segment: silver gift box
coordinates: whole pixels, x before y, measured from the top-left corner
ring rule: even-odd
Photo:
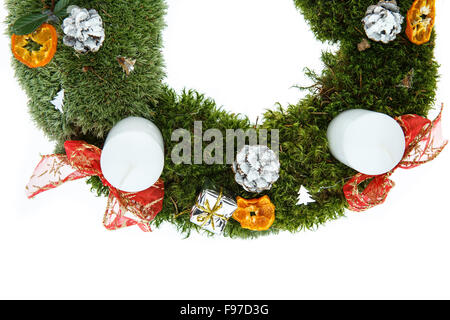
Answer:
[[[196,205],[192,208],[190,216],[190,221],[195,224],[200,226],[204,229],[216,234],[221,234],[223,233],[229,218],[231,218],[234,212],[237,208],[237,204],[235,200],[220,193],[213,190],[206,189],[201,192],[197,199]]]

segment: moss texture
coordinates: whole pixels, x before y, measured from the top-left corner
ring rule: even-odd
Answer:
[[[151,119],[161,130],[165,139],[167,156],[163,177],[166,190],[163,210],[153,223],[157,226],[166,221],[173,223],[186,235],[199,228],[190,223],[188,213],[174,220],[175,206],[180,212],[192,207],[197,194],[208,183],[223,187],[234,194],[249,198],[256,196],[245,192],[235,183],[230,167],[225,165],[174,165],[169,157],[172,147],[171,134],[174,129],[183,128],[193,131],[193,121],[203,121],[203,130],[210,128],[226,129],[254,127],[245,117],[220,110],[213,101],[196,92],[186,91],[179,95],[161,82],[164,76],[163,60],[161,54],[163,20],[166,6],[163,0],[123,0],[83,1],[72,1],[82,7],[97,9],[104,20],[106,31],[106,40],[99,52],[81,55],[60,43],[54,60],[44,68],[30,69],[18,62],[13,62],[19,80],[30,97],[29,107],[32,117],[50,138],[56,142],[58,151],[62,151],[61,144],[68,139],[82,139],[102,147],[103,139],[114,124],[130,114]],[[314,229],[325,222],[343,216],[346,203],[342,193],[342,186],[355,172],[333,158],[328,150],[326,131],[329,122],[342,111],[354,108],[368,109],[396,116],[411,113],[426,116],[434,102],[439,67],[433,57],[434,35],[429,43],[419,46],[410,43],[403,32],[390,44],[370,42],[371,48],[363,52],[357,51],[357,44],[366,37],[360,22],[368,6],[377,0],[295,0],[296,5],[304,15],[318,39],[339,43],[340,49],[335,53],[324,53],[322,57],[325,67],[321,75],[308,71],[315,83],[307,97],[298,103],[266,112],[259,128],[280,129],[280,149],[281,177],[268,194],[276,206],[276,221],[268,232],[259,233],[242,229],[236,221],[231,220],[225,231],[225,236],[249,238],[285,230],[294,232],[304,229]],[[31,9],[42,9],[42,0],[7,0],[9,24]],[[137,59],[136,71],[126,78],[115,58],[120,55]],[[304,185],[318,202],[306,206],[296,206],[299,185]],[[64,115],[56,111],[50,102],[62,86],[66,92]],[[411,88],[399,87],[400,82],[414,69],[414,80]],[[88,180],[94,190],[101,194],[108,193],[96,177]],[[398,3],[404,16],[414,0],[403,0]]]
[[[60,25],[56,25],[60,40],[58,44],[57,53],[52,61],[45,68],[31,69],[14,60],[18,79],[30,98],[29,108],[34,119],[50,138],[59,142],[76,138],[82,138],[99,143],[117,121],[131,115],[146,117],[153,112],[148,102],[156,102],[162,90],[161,82],[164,77],[163,59],[161,53],[161,30],[164,26],[164,17],[166,6],[163,0],[142,1],[138,0],[119,1],[115,0],[103,1],[84,1],[80,0],[71,2],[81,7],[95,8],[103,18],[106,37],[100,52],[88,54],[78,54],[71,48],[62,43],[62,32]],[[32,11],[41,11],[44,3],[50,7],[52,1],[28,0],[15,1],[7,0],[10,15],[8,21],[11,30],[11,23],[21,16]],[[119,56],[132,57],[137,60],[136,71],[132,77],[126,77],[116,59]],[[62,86],[65,90],[64,117],[50,102]]]

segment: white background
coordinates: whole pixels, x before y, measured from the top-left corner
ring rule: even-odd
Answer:
[[[364,213],[348,213],[348,217],[327,224],[314,232],[286,233],[253,241],[233,240],[195,235],[184,241],[172,226],[166,225],[148,235],[135,228],[113,232],[104,231],[101,220],[107,200],[93,195],[83,181],[73,182],[29,200],[25,198],[24,187],[41,155],[51,153],[54,147],[31,121],[26,108],[27,98],[18,85],[10,65],[9,39],[3,34],[0,38],[1,102],[0,132],[2,147],[0,162],[0,298],[71,298],[226,299],[373,298],[450,298],[450,212],[448,204],[450,176],[449,171],[449,148],[433,163],[408,171],[397,171],[393,177],[397,184],[384,205]],[[165,36],[168,83],[179,90],[183,87],[195,88],[213,97],[229,111],[245,112],[254,119],[277,101],[294,103],[303,95],[290,86],[309,83],[301,70],[308,66],[320,71],[320,52],[327,47],[316,40],[290,0],[171,0]],[[437,30],[440,34],[435,55],[442,66],[437,102],[449,103],[450,67],[448,38],[450,1],[437,0]],[[444,129],[450,138],[450,111],[444,112]],[[0,17],[3,21],[7,12],[2,7]]]

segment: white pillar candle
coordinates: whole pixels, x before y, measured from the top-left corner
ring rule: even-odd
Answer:
[[[358,109],[354,109],[343,112],[334,119],[329,125],[327,133],[330,151],[334,157],[343,163],[361,173],[369,175],[379,175],[390,171],[400,162],[403,157],[405,150],[405,137],[402,129],[396,120],[384,114],[367,110]]]
[[[129,192],[137,192],[145,190],[152,186],[159,178],[162,172],[164,165],[164,144],[162,135],[159,129],[150,121],[146,119],[138,117],[129,117],[117,123],[109,133],[105,142],[101,157],[101,166],[102,172],[108,182],[114,187],[122,191]]]

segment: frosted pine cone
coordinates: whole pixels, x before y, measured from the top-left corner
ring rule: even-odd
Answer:
[[[100,49],[105,38],[105,33],[103,27],[103,23],[102,19],[96,10],[92,9],[89,10],[75,6],[70,6],[68,12],[70,9],[70,16],[63,20],[62,28],[65,34],[63,41],[65,45],[73,47],[77,52],[84,53],[89,51],[96,52]]]
[[[265,146],[258,145],[252,146],[245,145],[236,156],[236,160],[233,164],[233,170],[235,174],[235,179],[238,184],[242,185],[245,190],[249,192],[259,193],[265,190],[269,190],[279,177],[280,164],[277,156],[274,151]]]
[[[375,41],[380,41],[384,43],[388,43],[396,38],[397,34],[401,33],[404,17],[400,14],[400,10],[395,1],[381,1],[376,5],[372,5],[368,7],[366,15],[362,21],[364,24],[364,28],[366,33],[369,38]]]

